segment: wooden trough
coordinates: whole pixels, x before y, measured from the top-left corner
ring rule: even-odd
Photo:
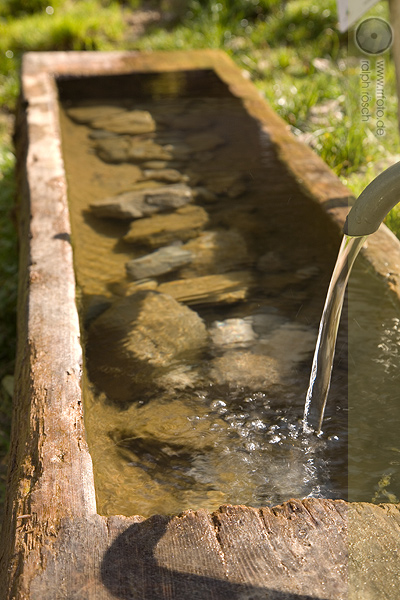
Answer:
[[[76,78],[76,84],[90,76],[210,69],[243,104],[265,134],[292,177],[323,211],[341,228],[348,209],[348,191],[320,159],[291,135],[285,123],[269,108],[253,86],[222,51],[195,51],[182,53],[31,53],[24,56],[22,75],[22,97],[18,117],[17,142],[19,170],[21,248],[17,370],[7,503],[1,537],[0,598],[28,600],[178,599],[365,600],[399,599],[398,585],[400,570],[400,506],[391,504],[378,505],[319,499],[291,500],[272,509],[225,505],[213,513],[188,510],[176,517],[104,516],[97,514],[92,464],[85,438],[81,387],[82,353],[76,304],[72,250],[69,242],[70,224],[58,116],[58,82],[68,77]],[[364,255],[400,299],[400,244],[384,226],[369,241]]]

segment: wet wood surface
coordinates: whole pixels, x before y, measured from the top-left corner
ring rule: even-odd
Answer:
[[[243,506],[224,506],[214,513],[188,511],[176,517],[103,517],[97,514],[91,461],[85,440],[80,383],[82,363],[78,318],[75,303],[75,288],[65,178],[61,156],[54,72],[103,72],[121,67],[145,69],[150,65],[153,70],[168,68],[171,56],[85,53],[57,54],[25,57],[23,88],[25,107],[19,114],[18,140],[20,193],[21,261],[16,388],[7,503],[1,537],[0,598],[10,600],[103,600],[222,599],[259,600],[396,600],[400,568],[400,506],[359,504],[319,499],[292,500],[278,507],[257,509]],[[336,199],[345,197],[345,190],[319,159],[306,151],[307,168],[301,173],[306,186],[322,204],[342,213],[344,209]],[[179,55],[176,68],[216,67],[231,79],[231,90],[240,92],[241,81],[233,64],[220,53],[207,52]],[[287,158],[293,149],[292,172],[299,168],[303,147],[289,136],[279,118],[272,115],[269,135],[283,140],[280,151]],[[245,100],[262,119],[256,91]]]

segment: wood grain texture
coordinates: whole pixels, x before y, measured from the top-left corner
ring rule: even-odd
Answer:
[[[22,72],[23,100],[18,118],[18,137],[21,245],[17,373],[7,502],[1,540],[0,600],[197,600],[397,600],[400,568],[400,506],[359,504],[317,499],[292,500],[278,507],[257,509],[241,506],[224,506],[214,513],[188,511],[176,517],[103,517],[96,514],[92,467],[85,440],[80,384],[81,357],[65,179],[60,146],[55,78],[56,74],[94,74],[150,70],[213,68],[236,95],[243,97],[246,106],[275,145],[294,176],[301,180],[311,196],[339,223],[344,220],[347,191],[318,157],[290,136],[285,125],[259,97],[256,90],[242,78],[237,68],[220,51],[140,55],[136,53],[52,53],[27,54]],[[385,260],[376,257],[378,273],[392,272],[394,290],[399,294],[398,245],[390,238]]]

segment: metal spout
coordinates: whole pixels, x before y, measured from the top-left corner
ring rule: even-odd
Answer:
[[[365,236],[375,232],[379,227],[385,217],[388,213],[400,200],[400,161],[379,175],[365,188],[356,201],[347,217],[343,230],[346,235],[353,237]]]

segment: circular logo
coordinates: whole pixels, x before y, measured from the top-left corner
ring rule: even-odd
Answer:
[[[390,24],[384,20],[380,18],[371,17],[361,22],[358,26],[355,33],[355,40],[357,45],[364,53],[377,55],[383,53],[391,46],[393,39],[393,33]]]

